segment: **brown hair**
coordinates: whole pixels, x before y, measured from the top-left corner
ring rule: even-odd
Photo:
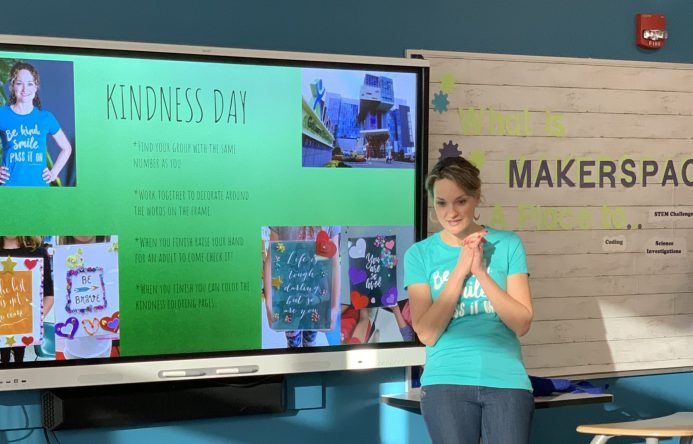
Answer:
[[[470,196],[479,196],[481,188],[480,172],[479,169],[467,160],[461,157],[448,157],[438,161],[426,177],[425,186],[427,192],[430,198],[433,198],[434,183],[442,179],[447,179],[452,181]]]
[[[42,236],[17,236],[18,242],[22,248],[28,248],[32,250],[36,250],[38,248],[42,246],[43,240]],[[0,246],[4,248],[4,240],[6,236],[0,236]]]
[[[37,89],[33,101],[33,105],[41,110],[41,101],[39,97],[38,90],[40,87],[40,80],[39,73],[33,65],[25,62],[17,62],[11,67],[9,80],[10,86],[10,96],[9,100],[10,104],[14,104],[17,102],[17,98],[14,92],[14,85],[19,71],[26,70],[33,76]]]
[[[59,236],[56,243],[59,245],[73,245],[82,244],[82,242],[77,241],[74,236]],[[94,243],[102,243],[110,241],[110,236],[102,236],[98,235],[94,237]]]

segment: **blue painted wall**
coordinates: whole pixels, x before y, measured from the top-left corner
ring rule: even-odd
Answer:
[[[399,56],[408,48],[644,60],[690,62],[693,29],[690,25],[693,7],[689,0],[584,0],[580,2],[492,0],[478,1],[458,0],[422,1],[418,0],[326,2],[319,0],[280,1],[272,0],[167,0],[123,0],[109,4],[87,0],[66,1],[34,0],[26,15],[18,11],[24,8],[6,6],[1,33],[221,46],[245,48]],[[662,50],[651,52],[637,49],[633,43],[636,12],[662,13],[667,16],[670,40]]]
[[[108,3],[90,0],[37,0],[27,3],[7,3],[4,8],[2,33],[12,34],[220,46],[244,48],[391,56],[402,56],[406,48],[678,62],[693,63],[693,2],[687,0],[648,1],[644,0],[584,0],[580,2],[495,0],[476,2],[462,0],[377,2],[360,0],[329,2],[317,0],[278,1],[274,0],[187,0],[124,0]],[[324,408],[304,409],[286,415],[210,420],[131,429],[58,432],[60,443],[130,444],[167,442],[171,444],[254,443],[280,442],[285,443],[427,443],[421,417],[379,404],[378,395],[402,391],[404,374],[401,368],[357,373],[340,372],[309,376],[308,389],[324,385]],[[589,439],[574,432],[575,426],[581,423],[646,418],[683,410],[693,411],[693,372],[666,375],[633,377],[594,381],[599,384],[608,383],[617,400],[611,405],[568,407],[536,411],[532,443],[589,443]],[[39,427],[38,392],[0,393],[0,428]],[[633,44],[635,13],[665,13],[670,39],[664,48],[655,52],[639,49]],[[0,433],[0,443],[45,443],[42,430],[35,430]],[[298,392],[296,401],[311,405],[311,393]],[[626,439],[613,443],[640,442]],[[302,378],[292,378],[292,385]]]

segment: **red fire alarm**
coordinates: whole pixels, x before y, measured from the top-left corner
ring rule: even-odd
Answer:
[[[657,49],[663,47],[668,36],[666,29],[666,20],[664,15],[654,14],[636,14],[636,44],[641,47],[651,49]]]

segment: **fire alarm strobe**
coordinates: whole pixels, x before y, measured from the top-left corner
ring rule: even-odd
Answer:
[[[636,14],[636,44],[641,47],[651,49],[657,49],[663,47],[668,37],[668,34],[666,30],[666,20],[664,15],[654,14]]]

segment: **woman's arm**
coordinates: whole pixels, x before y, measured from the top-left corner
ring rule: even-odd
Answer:
[[[54,304],[54,296],[50,295],[46,296],[44,296],[43,301],[43,306],[41,319],[45,318],[46,316],[49,312]]]
[[[60,152],[56,160],[53,165],[52,169],[49,170],[46,168],[43,175],[44,180],[48,183],[55,181],[61,171],[71,156],[72,150],[72,146],[62,130],[60,128],[57,133],[52,136],[60,149]]]
[[[408,293],[413,327],[418,336],[420,341],[426,345],[432,346],[436,343],[442,333],[447,327],[455,312],[465,282],[471,270],[471,265],[476,251],[483,238],[483,234],[475,233],[466,238],[456,265],[438,297],[433,302],[430,286],[426,283],[412,284],[408,286]]]
[[[367,343],[369,338],[369,334],[373,327],[374,326],[370,326],[370,309],[366,308],[361,308],[363,309],[358,310],[358,320],[356,325],[353,331],[352,338],[356,338],[362,343]]]
[[[479,245],[472,268],[472,272],[486,294],[495,311],[503,322],[518,336],[522,336],[529,331],[533,315],[533,311],[528,276],[525,272],[507,276],[507,291],[503,290],[491,277],[483,263],[483,247]]]
[[[332,276],[331,315],[330,330],[334,329],[338,316],[339,310],[341,283],[339,257],[339,252],[337,252],[331,259]],[[330,239],[339,249],[339,234],[337,234]]]
[[[269,326],[271,327],[273,322],[272,303],[272,293],[271,270],[271,252],[270,250],[271,246],[270,241],[278,240],[278,236],[274,231],[270,231],[270,238],[268,241],[268,249],[263,261],[263,293],[265,308]]]
[[[43,284],[44,288],[43,305],[41,316],[42,320],[49,312],[54,304],[54,283],[52,277],[52,272],[51,259],[47,249],[42,247],[36,250],[40,253],[43,260]]]
[[[2,165],[4,166],[0,166],[0,186],[8,181],[10,177],[9,170],[6,166]]]

